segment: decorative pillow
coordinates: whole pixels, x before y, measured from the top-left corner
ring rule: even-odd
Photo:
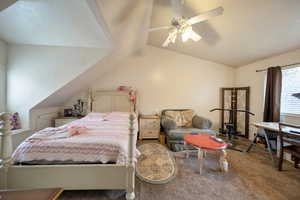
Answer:
[[[179,127],[181,127],[185,125],[185,124],[182,119],[181,112],[182,111],[167,111],[166,110],[165,115],[171,118],[176,122],[176,126]]]
[[[177,128],[176,123],[173,119],[173,118],[170,117],[166,115],[164,115],[161,120],[163,121],[161,121],[163,128],[164,126],[164,129],[168,131],[169,130],[175,129]]]
[[[185,127],[192,127],[192,121],[194,113],[194,111],[192,110],[184,110],[186,111],[181,111],[182,120],[184,124]]]

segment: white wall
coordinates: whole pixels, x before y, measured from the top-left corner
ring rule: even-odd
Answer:
[[[105,21],[109,31],[111,34],[113,42],[113,46],[108,55],[102,59],[92,67],[74,79],[43,101],[38,104],[35,108],[40,108],[61,105],[68,101],[71,97],[76,96],[83,90],[88,90],[90,84],[94,82],[120,63],[122,63],[125,58],[132,54],[140,53],[140,48],[144,47],[146,44],[148,32],[148,28],[150,25],[150,17],[152,10],[153,0],[139,0],[134,3],[135,7],[131,10],[128,10],[131,1],[109,0],[97,0],[100,10],[100,14],[103,15]],[[125,11],[129,11],[130,13],[127,18]]]
[[[6,75],[5,77],[6,73],[7,55],[7,45],[5,41],[0,40],[0,112],[4,112],[6,109]]]
[[[258,122],[263,120],[264,96],[264,88],[265,82],[266,72],[256,72],[257,69],[264,69],[273,66],[278,66],[295,63],[300,61],[300,49],[293,51],[283,54],[275,56],[262,60],[243,66],[239,67],[236,71],[235,80],[235,85],[240,87],[247,86],[251,86],[250,97],[250,110],[256,114],[254,117],[251,117],[251,122]],[[282,119],[291,123],[300,123],[300,118],[291,117],[287,117]],[[255,128],[251,126],[250,136],[252,138]]]
[[[234,69],[221,64],[214,63],[163,49],[151,46],[147,46],[141,55],[130,56],[108,73],[100,77],[98,81],[93,84],[93,89],[115,89],[121,85],[127,85],[135,87],[138,92],[139,103],[138,108],[141,113],[145,114],[154,113],[163,109],[170,108],[194,108],[198,114],[209,118],[214,121],[215,126],[218,126],[219,113],[210,113],[209,110],[219,106],[219,88],[233,86],[234,82]]]
[[[60,47],[42,46],[20,45],[10,45],[8,53],[7,78],[7,107],[10,112],[19,112],[21,117],[22,128],[29,128],[29,113],[30,109],[69,82],[93,65],[105,55],[106,50],[93,48],[78,48]]]

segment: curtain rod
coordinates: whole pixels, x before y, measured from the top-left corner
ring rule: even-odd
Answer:
[[[300,65],[300,62],[296,63],[290,64],[287,65],[281,66],[279,67],[283,68],[295,65]],[[256,72],[268,71],[266,70],[268,69],[263,69],[259,70],[256,70]]]

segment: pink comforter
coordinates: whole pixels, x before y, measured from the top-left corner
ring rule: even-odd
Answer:
[[[101,163],[114,162],[118,164],[126,164],[128,152],[129,126],[129,113],[118,113],[91,113],[82,119],[74,121],[58,128],[46,128],[34,134],[19,145],[19,146],[13,154],[13,159],[15,163],[29,163],[42,164],[44,160],[45,162],[69,163]],[[135,121],[135,143],[136,141],[136,135],[138,127],[136,119]]]

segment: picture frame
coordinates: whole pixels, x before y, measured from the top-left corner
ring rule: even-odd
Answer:
[[[73,110],[69,108],[65,109],[64,110],[64,117],[72,117],[73,115]]]

